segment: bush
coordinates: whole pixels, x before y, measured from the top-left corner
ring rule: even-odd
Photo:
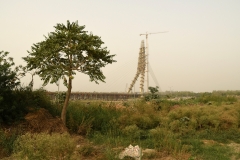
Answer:
[[[19,80],[17,76],[18,67],[15,68],[15,70],[12,70],[12,67],[16,64],[13,62],[13,58],[9,57],[7,57],[9,53],[9,52],[0,51],[0,93],[5,92],[3,91],[8,91],[13,89],[20,84]],[[1,97],[1,93],[0,95]]]
[[[177,136],[172,132],[164,128],[155,128],[150,130],[150,135],[153,140],[154,147],[159,150],[164,150],[170,153],[178,153],[184,151],[184,150],[181,140],[177,138]]]
[[[2,105],[0,101],[0,105],[1,107],[0,110],[0,123],[7,124],[11,124],[18,121],[22,120],[25,115],[30,111],[41,108],[45,108],[49,110],[52,114],[55,113],[54,115],[58,114],[58,111],[56,107],[53,107],[53,105],[47,95],[45,90],[41,89],[34,91],[33,91],[28,87],[19,87],[12,91],[5,92],[4,101]]]
[[[19,66],[18,66],[13,69],[15,65],[13,61],[13,58],[7,56],[10,53],[6,52],[0,51],[0,124],[11,124],[22,119],[28,111],[30,109],[38,108],[43,107],[48,109],[54,107],[49,107],[49,105],[51,105],[50,101],[47,97],[45,91],[42,89],[33,92],[31,88],[31,86],[25,87],[21,87],[19,77],[25,75],[25,73],[20,73],[19,71],[25,67]]]
[[[14,103],[14,95],[12,91],[16,87],[20,84],[19,80],[17,76],[17,72],[18,68],[16,66],[15,70],[12,70],[12,68],[15,65],[13,61],[13,58],[9,57],[7,57],[9,53],[7,52],[0,51],[0,123],[13,120],[18,116],[14,115],[19,111],[16,111],[16,103]]]
[[[2,102],[0,102],[0,123],[6,124],[10,124],[17,121],[21,120],[27,112],[27,108],[26,110],[27,105],[22,105],[29,99],[26,97],[22,96],[23,92],[13,91],[12,91],[8,90],[10,91],[5,91]],[[27,95],[28,95],[28,93],[24,94]]]
[[[228,96],[223,94],[211,93],[206,93],[202,94],[199,98],[198,96],[197,100],[199,103],[208,104],[210,105],[214,103],[215,104],[218,106],[225,102],[225,103],[230,104],[234,104],[232,103],[237,102],[237,98],[233,96]]]
[[[11,130],[11,133],[9,133],[5,131],[2,129],[0,129],[0,146],[1,146],[0,148],[1,154],[8,156],[10,156],[10,155],[13,151],[13,145],[18,136],[17,132],[15,130]]]
[[[52,135],[46,134],[47,133],[34,134],[27,133],[27,134],[21,136],[15,141],[14,146],[14,157],[18,158],[19,159],[29,159],[46,160],[59,159],[63,160],[70,159],[73,154],[76,145],[74,141],[70,136],[70,135],[66,133],[64,134],[53,133]]]
[[[84,134],[84,133],[89,134],[91,130],[98,131],[104,134],[105,134],[110,131],[114,134],[116,131],[118,127],[118,125],[116,121],[119,116],[120,116],[121,112],[113,107],[113,108],[109,107],[105,107],[99,106],[101,104],[92,102],[90,104],[77,102],[71,102],[67,110],[67,126],[71,131],[76,132],[78,131],[79,133]]]
[[[135,125],[129,125],[131,126],[126,126],[126,127],[122,129],[122,132],[124,136],[132,138],[131,139],[131,140],[135,139],[139,139],[140,138],[140,134],[141,132],[139,128]]]
[[[151,92],[143,97],[145,98],[144,99],[147,101],[149,101],[153,99],[159,99],[160,97],[159,93],[158,92],[159,87],[157,86],[155,87],[150,87],[147,89]]]

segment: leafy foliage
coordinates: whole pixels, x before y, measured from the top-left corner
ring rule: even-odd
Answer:
[[[16,67],[13,71],[12,67],[13,68],[15,64],[12,57],[7,57],[9,53],[7,52],[1,51],[0,54],[0,123],[4,121],[10,121],[17,118],[17,117],[19,113],[16,109],[16,104],[14,101],[15,96],[12,90],[18,86],[19,86],[20,82],[18,78],[18,69],[20,68]]]
[[[9,156],[13,151],[13,149],[14,141],[18,138],[19,134],[19,133],[16,132],[18,131],[12,130],[10,131],[12,132],[8,133],[2,129],[0,129],[0,152],[4,152],[5,154]]]
[[[1,111],[0,124],[2,123],[6,124],[10,124],[23,119],[23,117],[30,111],[28,110],[33,110],[41,108],[52,109],[52,110],[55,108],[49,99],[47,95],[45,90],[41,89],[40,89],[33,91],[28,87],[19,87],[12,91],[9,91],[4,100],[1,104]]]
[[[67,25],[62,24],[58,24],[54,27],[55,31],[48,34],[48,36],[45,36],[45,41],[40,42],[33,45],[30,52],[28,50],[29,56],[22,58],[28,63],[27,67],[31,70],[34,69],[38,69],[37,74],[44,80],[44,84],[52,83],[56,83],[60,78],[64,79],[64,83],[67,87],[67,77],[73,78],[77,71],[89,75],[91,81],[99,82],[97,80],[104,81],[105,77],[100,69],[109,63],[116,62],[112,59],[115,55],[109,55],[109,52],[106,47],[100,48],[103,43],[100,37],[96,36],[91,33],[87,35],[87,31],[84,31],[85,26],[79,26],[77,22],[69,23],[71,22],[67,21]]]
[[[148,88],[150,92],[150,94],[148,94],[145,96],[145,100],[148,101],[154,99],[159,99],[160,97],[158,93],[160,91],[158,89],[160,88],[157,86],[155,87],[150,87]]]
[[[15,64],[12,57],[7,57],[9,53],[9,52],[0,51],[0,91],[1,91],[0,93],[4,92],[2,91],[10,90],[12,89],[20,84],[20,82],[17,76],[18,67],[15,68],[15,70],[12,70],[12,68]]]

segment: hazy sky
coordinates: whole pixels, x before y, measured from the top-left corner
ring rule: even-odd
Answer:
[[[129,86],[137,70],[137,62],[141,40],[145,40],[145,36],[138,36],[142,33],[153,32],[170,31],[168,33],[149,35],[149,61],[162,90],[187,91],[201,92],[217,90],[240,90],[240,0],[117,0],[38,0],[15,0],[3,1],[0,1],[0,50],[8,51],[18,66],[19,64],[26,65],[21,58],[28,55],[27,50],[30,50],[32,44],[44,40],[43,36],[55,30],[53,27],[58,23],[66,23],[67,20],[73,21],[77,20],[79,25],[86,25],[85,30],[101,37],[111,54],[116,54],[117,63],[108,65],[103,71],[106,78],[106,83],[101,83],[97,85],[93,82],[89,82],[89,78],[82,73],[78,73],[73,82],[73,91],[96,92],[122,92],[126,91],[126,86]],[[35,80],[34,88],[40,88],[42,83],[36,75]],[[44,88],[51,91],[57,91],[57,85],[48,85]],[[26,86],[30,81],[29,75],[21,80]],[[150,86],[156,85],[150,76]],[[135,86],[135,90],[139,92],[139,81]],[[64,86],[60,84],[60,90],[67,90]]]

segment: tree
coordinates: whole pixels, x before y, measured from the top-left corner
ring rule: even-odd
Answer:
[[[86,74],[90,77],[90,81],[95,81],[98,85],[98,81],[104,82],[105,77],[101,69],[103,67],[114,62],[113,57],[116,55],[110,55],[106,47],[101,47],[102,44],[104,44],[100,37],[93,35],[92,33],[88,34],[87,31],[84,31],[85,26],[79,26],[77,21],[71,23],[67,20],[67,25],[61,24],[54,25],[55,31],[50,33],[46,36],[44,41],[35,44],[31,47],[31,51],[28,51],[29,55],[23,58],[27,63],[27,68],[30,70],[37,70],[36,74],[38,74],[44,82],[43,85],[50,83],[57,83],[58,79],[63,79],[64,84],[67,88],[67,92],[64,104],[61,115],[61,119],[66,126],[66,112],[69,101],[70,96],[72,87],[72,81],[76,72],[80,72]]]
[[[2,92],[7,90],[11,90],[15,87],[20,84],[20,82],[17,76],[18,67],[16,67],[13,71],[12,68],[15,64],[12,57],[7,57],[9,53],[9,52],[0,51],[0,91]]]
[[[160,91],[158,89],[160,88],[157,86],[155,87],[150,87],[148,88],[151,94],[154,94]]]
[[[0,52],[0,123],[5,122],[7,123],[8,122],[16,118],[15,114],[17,109],[16,110],[16,106],[14,103],[15,99],[13,90],[18,86],[19,86],[20,82],[18,77],[18,73],[19,67],[12,68],[15,66],[15,65],[12,57],[8,57],[9,52],[1,51]]]
[[[153,99],[159,99],[160,97],[158,93],[160,91],[158,89],[160,88],[157,86],[155,87],[148,87],[148,90],[151,92],[149,94],[145,95],[145,100],[149,101]]]

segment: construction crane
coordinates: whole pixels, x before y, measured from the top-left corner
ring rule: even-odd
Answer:
[[[145,35],[146,35],[146,45],[145,49],[146,55],[146,61],[147,71],[146,69],[147,75],[147,91],[148,93],[149,83],[149,52],[148,39],[148,35],[155,34],[163,33],[167,33],[169,31],[162,31],[164,32],[160,32],[148,33],[147,32],[144,34],[140,34],[140,36]]]

